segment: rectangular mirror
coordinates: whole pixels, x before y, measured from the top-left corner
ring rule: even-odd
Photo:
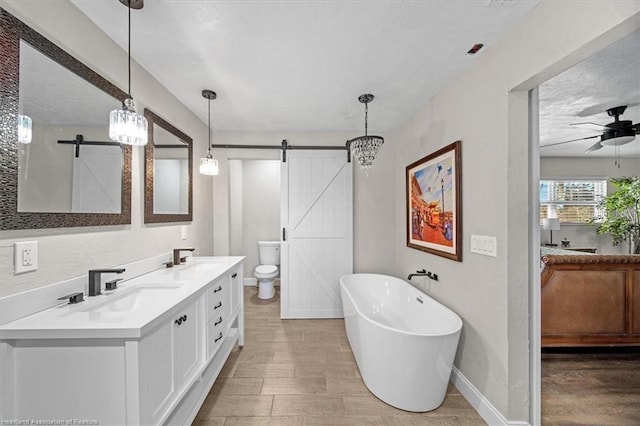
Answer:
[[[3,153],[0,167],[3,177],[2,199],[2,230],[129,224],[131,217],[131,148],[110,141],[108,137],[109,110],[119,108],[127,94],[3,9],[0,9],[0,39],[6,59],[2,63],[3,83],[0,89],[2,96],[2,121],[3,137],[0,142]],[[30,143],[25,143],[17,127],[23,117],[30,117]]]
[[[145,151],[145,223],[192,221],[192,139],[169,123],[148,109],[145,109],[145,116],[148,121],[148,141]]]

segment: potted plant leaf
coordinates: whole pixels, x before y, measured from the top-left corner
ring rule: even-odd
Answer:
[[[596,232],[602,234],[611,234],[614,246],[626,241],[629,246],[629,254],[640,254],[640,179],[636,177],[611,178],[611,184],[617,188],[615,192],[605,197],[599,202],[597,206],[601,216],[594,219],[593,222],[600,222]]]

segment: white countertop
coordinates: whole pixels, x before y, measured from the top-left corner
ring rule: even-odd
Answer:
[[[187,263],[164,269],[159,269],[129,280],[121,282],[116,290],[93,297],[85,297],[85,301],[75,304],[62,304],[5,324],[0,327],[0,339],[112,338],[139,338],[170,314],[171,309],[188,299],[197,297],[209,283],[215,280],[243,261],[244,257],[240,256],[190,257]]]

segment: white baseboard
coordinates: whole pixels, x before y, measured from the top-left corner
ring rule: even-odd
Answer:
[[[451,375],[451,381],[470,404],[488,425],[521,426],[529,426],[529,423],[522,421],[508,421],[491,403],[454,365]]]

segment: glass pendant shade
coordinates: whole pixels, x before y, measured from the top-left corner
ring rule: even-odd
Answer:
[[[146,119],[143,115],[139,114],[135,111],[135,105],[133,99],[129,98],[124,101],[123,109],[111,111],[110,115],[109,136],[112,141],[128,145],[139,146],[146,145],[148,136],[147,132],[148,124]]]
[[[27,144],[31,143],[32,139],[32,121],[30,117],[25,115],[18,115],[18,142],[20,143]]]
[[[352,155],[357,158],[361,168],[367,170],[372,167],[377,154],[381,148],[384,142],[383,138],[376,136],[363,136],[351,140],[350,146]]]
[[[212,157],[211,153],[208,153],[207,157],[201,158],[200,163],[199,172],[204,175],[215,176],[219,174],[218,161]]]

